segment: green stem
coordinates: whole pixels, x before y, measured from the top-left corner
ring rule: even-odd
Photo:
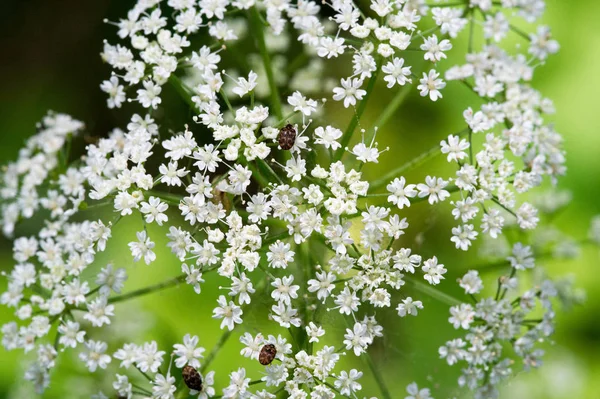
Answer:
[[[212,349],[201,368],[200,372],[204,375],[205,371],[214,359],[219,351],[225,344],[233,332],[235,330],[226,330],[221,336],[219,340],[216,344]]]
[[[297,111],[293,111],[281,118],[274,126],[275,127],[280,128],[287,124],[289,119],[297,113],[299,112]]]
[[[280,183],[278,184],[283,184],[283,182],[279,176],[265,160],[258,158],[256,160],[258,167],[263,169],[267,171],[272,177]]]
[[[407,86],[402,86],[391,101],[386,107],[374,124],[378,129],[381,129],[389,119],[397,110],[407,97],[410,91]]]
[[[147,287],[130,292],[130,293],[114,297],[108,299],[108,303],[114,303],[119,302],[130,299],[136,297],[145,295],[161,290],[175,286],[184,281],[188,274],[184,274],[177,277],[158,284]]]
[[[173,74],[172,73],[168,80],[178,93],[185,102],[189,105],[191,109],[196,110],[197,106],[192,100],[191,90],[182,82],[180,78]]]
[[[419,291],[425,294],[430,296],[435,299],[452,306],[457,305],[463,303],[459,299],[455,298],[432,286],[428,284],[422,283],[422,282],[412,278],[406,278],[406,281],[410,283]]]
[[[474,25],[475,13],[471,10],[470,12],[469,10],[470,16],[469,39],[468,44],[468,52],[470,55],[473,51],[473,45],[474,29]]]
[[[250,12],[250,22],[252,26],[252,31],[256,39],[259,50],[261,54],[269,85],[271,94],[271,105],[276,116],[279,120],[283,118],[281,102],[272,67],[270,56],[266,45],[263,26],[259,12],[255,5]]]
[[[382,394],[382,399],[391,399],[391,395],[381,375],[376,368],[370,355],[368,352],[365,352],[364,356],[369,367]]]
[[[376,83],[380,68],[379,69],[379,65],[373,73],[367,85],[366,92],[357,109],[355,117],[353,117],[349,125],[343,135],[340,141],[341,147],[336,152],[334,159],[334,161],[339,161],[343,155],[345,151],[345,149],[348,145],[356,127],[357,127],[360,118],[364,112],[368,101]]]
[[[516,33],[523,38],[528,41],[531,41],[531,39],[529,35],[525,32],[522,30],[511,24],[510,27],[511,30]]]
[[[249,161],[247,165],[251,172],[252,172],[252,176],[261,186],[262,187],[267,187],[269,183],[269,179],[262,174],[260,168]]]
[[[509,208],[503,205],[496,197],[492,197],[492,201],[494,202],[505,210],[516,218],[518,218],[518,217],[514,211],[513,211]]]
[[[386,174],[381,178],[375,181],[370,184],[370,190],[375,190],[386,185],[394,178],[398,177],[401,173],[419,166],[438,155],[440,153],[441,149],[440,145],[436,145],[427,151],[416,157],[412,159],[408,162],[392,170]],[[468,132],[470,130],[467,128],[457,133],[458,137]]]
[[[168,193],[151,190],[145,193],[149,196],[154,196],[159,198],[170,204],[175,206],[179,206],[183,198],[183,196],[175,194]]]

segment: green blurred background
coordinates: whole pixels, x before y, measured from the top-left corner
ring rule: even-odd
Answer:
[[[131,1],[113,0],[80,1],[76,0],[46,1],[4,0],[0,6],[0,46],[3,50],[0,67],[3,82],[0,88],[0,162],[4,163],[14,159],[25,138],[34,133],[36,123],[49,109],[70,114],[86,123],[88,135],[101,136],[116,126],[124,127],[130,112],[107,109],[98,84],[110,74],[99,58],[103,38],[116,39],[115,28],[102,23],[102,19],[119,20],[131,6]],[[596,99],[600,86],[598,71],[600,67],[600,2],[593,0],[549,0],[543,22],[551,26],[555,37],[561,44],[561,51],[536,71],[534,86],[555,102],[558,113],[551,117],[564,137],[568,160],[568,174],[558,186],[573,193],[572,204],[556,218],[557,227],[577,239],[586,236],[591,216],[600,214],[600,108]],[[503,388],[503,396],[510,398],[598,398],[600,390],[600,304],[598,248],[584,247],[578,260],[544,262],[552,276],[571,274],[588,295],[586,305],[559,312],[557,333],[548,345],[544,368],[519,375]],[[404,397],[404,387],[413,380],[431,387],[435,398],[462,396],[446,387],[455,385],[456,372],[437,360],[437,347],[456,335],[446,321],[448,306],[416,292],[425,305],[425,311],[417,318],[394,321],[385,338],[373,348],[373,357],[395,397]],[[212,301],[199,299],[188,287],[179,287],[117,307],[118,329],[105,330],[94,337],[101,339],[109,334],[115,339],[157,339],[163,350],[167,349],[188,331],[200,335],[201,344],[209,350],[220,336],[216,322],[207,320],[213,306]],[[434,104],[420,100],[414,90],[397,114],[379,134],[378,141],[393,148],[381,158],[381,165],[371,168],[374,177],[379,169],[391,167],[398,160],[408,160],[434,145],[451,133],[461,129],[461,113],[474,97],[462,87],[450,83],[444,94],[446,100]],[[129,221],[115,230],[110,247],[96,260],[99,266],[111,261],[128,268],[130,276],[125,289],[133,289],[164,280],[179,273],[179,263],[165,251],[158,253],[160,261],[149,267],[133,263],[125,245],[142,226]],[[456,253],[447,237],[453,222],[447,220],[448,207],[431,216],[431,209],[423,206],[411,210],[412,231],[424,231],[424,256],[437,255],[449,270],[447,284],[476,263]],[[61,359],[50,389],[44,397],[86,397],[99,389],[109,392],[111,381],[93,380],[74,366],[78,360]],[[22,353],[7,353],[0,348],[0,397],[22,398],[32,396],[31,391],[20,383],[22,372]],[[239,343],[233,339],[211,367],[217,371],[217,389],[223,386],[227,372],[249,364],[238,360]],[[410,181],[421,180],[427,174],[445,174],[446,164],[439,158],[408,175]],[[386,104],[391,93],[383,90],[369,106],[361,124],[376,120],[378,107]],[[256,307],[245,315],[246,330],[255,333],[264,324],[264,314]],[[0,237],[0,270],[7,271],[12,268],[11,243]],[[203,287],[203,298],[215,298],[220,283],[210,276]],[[160,248],[164,248],[163,231],[149,230]],[[378,393],[368,374],[364,380],[365,393]],[[0,310],[0,324],[12,318],[3,306]],[[445,67],[462,60],[450,58]]]

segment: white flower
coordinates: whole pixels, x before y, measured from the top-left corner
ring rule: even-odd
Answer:
[[[250,378],[246,378],[246,370],[243,368],[239,368],[238,370],[230,374],[230,385],[223,389],[223,398],[242,398],[248,396],[246,393],[249,386]]]
[[[321,127],[317,127],[314,132],[317,138],[314,143],[323,145],[323,146],[328,149],[330,148],[335,151],[342,146],[337,140],[342,137],[343,133],[340,129],[335,128],[331,126],[326,126],[325,128]]]
[[[267,258],[270,267],[277,268],[287,268],[288,264],[293,261],[295,252],[290,250],[291,247],[289,243],[285,243],[279,240],[269,246],[269,252],[267,252]]]
[[[348,287],[344,287],[344,290],[335,298],[335,303],[339,308],[340,313],[344,314],[349,315],[353,312],[356,312],[360,303],[358,298],[355,293],[350,291]]]
[[[144,89],[137,90],[138,97],[137,98],[143,107],[156,109],[161,102],[160,94],[162,90],[160,86],[151,81],[146,80],[142,82]]]
[[[105,80],[100,86],[101,90],[109,94],[109,97],[107,101],[108,108],[120,108],[122,104],[126,98],[123,86],[119,84],[119,80],[116,76],[112,76],[109,80]]]
[[[335,387],[339,390],[342,395],[355,396],[355,392],[356,392],[362,389],[361,384],[355,381],[362,377],[363,373],[355,369],[352,369],[349,374],[345,371],[341,371],[340,375],[337,376],[334,383]]]
[[[213,309],[213,318],[218,319],[222,319],[220,327],[222,330],[226,326],[230,331],[234,329],[235,324],[241,324],[242,322],[241,316],[243,313],[242,309],[233,302],[231,301],[227,302],[227,300],[224,295],[220,295],[217,301],[219,306]]]
[[[453,326],[456,329],[460,328],[467,329],[469,328],[474,319],[475,315],[473,308],[470,304],[461,304],[458,306],[454,306],[450,308],[450,312],[452,316],[449,319],[449,321]]]
[[[406,183],[404,176],[399,178],[396,178],[390,183],[386,186],[387,191],[391,193],[386,199],[393,204],[398,206],[399,209],[403,209],[405,206],[410,208],[410,202],[409,198],[413,198],[417,195],[416,186],[413,184],[405,185]]]
[[[425,261],[421,269],[425,274],[424,278],[431,284],[435,285],[439,284],[441,279],[444,279],[443,274],[445,274],[447,270],[445,269],[443,264],[438,264],[437,256],[433,256],[433,257]]]
[[[197,392],[193,390],[189,390],[192,395],[196,395],[198,392],[198,399],[207,399],[215,395],[215,390],[213,386],[214,384],[214,377],[215,371],[210,371],[205,375],[201,377],[203,382],[201,391]]]
[[[177,169],[178,165],[176,161],[169,162],[168,167],[163,164],[159,165],[159,171],[162,175],[160,181],[170,186],[181,186],[182,182],[180,178],[188,174],[190,172],[184,168]]]
[[[100,341],[88,340],[90,341],[85,342],[86,352],[82,352],[79,354],[79,358],[86,363],[86,366],[90,372],[94,372],[99,367],[105,369],[112,360],[110,356],[105,353],[107,349],[107,343]]]
[[[129,381],[129,379],[127,376],[123,375],[116,374],[117,380],[118,381],[113,382],[113,388],[118,392],[119,396],[124,397],[131,397],[132,395],[132,385]]]
[[[318,342],[319,342],[319,337],[323,336],[325,334],[325,330],[320,326],[316,325],[315,323],[311,321],[308,326],[305,327],[307,335],[311,338],[309,338],[309,343]]]
[[[519,208],[516,212],[519,225],[522,229],[534,229],[539,221],[539,217],[537,216],[538,210],[529,203],[525,202]]]
[[[193,149],[197,147],[197,144],[194,138],[192,132],[186,129],[183,134],[179,134],[170,139],[162,140],[162,146],[168,150],[165,156],[172,159],[173,161],[177,161],[183,158],[192,154]]]
[[[139,262],[143,257],[145,262],[148,265],[156,259],[156,254],[152,250],[156,244],[148,238],[145,230],[136,233],[137,239],[138,237],[138,242],[131,242],[127,245],[131,248],[130,249],[135,262]]]
[[[287,173],[287,177],[294,181],[300,181],[305,174],[306,176],[306,161],[299,157],[291,157],[286,163],[284,168]]]
[[[257,84],[258,75],[254,72],[250,70],[248,79],[241,77],[237,79],[236,86],[232,90],[232,92],[240,97],[242,97],[248,93],[254,90]]]
[[[142,347],[138,348],[135,355],[135,359],[136,365],[141,371],[146,372],[149,370],[154,373],[156,373],[161,365],[163,361],[164,351],[159,351],[156,341],[146,342]]]
[[[201,291],[200,283],[204,282],[202,275],[201,269],[197,269],[194,265],[189,266],[183,262],[182,267],[182,272],[186,274],[186,283],[193,286],[194,290],[199,295]]]
[[[533,268],[535,265],[535,261],[532,250],[530,246],[526,246],[519,242],[514,244],[512,252],[514,254],[506,259],[511,263],[511,266],[517,270],[523,270]]]
[[[437,178],[429,176],[426,176],[426,184],[420,183],[416,186],[419,191],[418,195],[420,199],[421,198],[428,197],[428,202],[433,205],[439,201],[443,201],[450,196],[450,193],[443,189],[447,186],[448,182],[447,182],[441,178]]]
[[[173,399],[176,389],[175,383],[176,379],[172,376],[168,375],[166,377],[161,374],[157,374],[152,382],[152,397],[158,399]]]
[[[400,317],[403,317],[407,315],[411,315],[415,316],[419,313],[417,309],[423,309],[423,305],[421,301],[413,301],[412,297],[408,297],[402,300],[402,303],[399,304],[396,309]]]
[[[346,79],[341,79],[341,83],[342,87],[335,87],[333,90],[334,94],[333,99],[337,101],[344,100],[344,107],[349,108],[347,107],[356,105],[356,100],[361,100],[367,92],[359,88],[363,85],[363,81],[357,78],[348,78]]]
[[[278,304],[271,307],[272,313],[272,317],[281,327],[286,328],[290,328],[292,324],[296,327],[301,327],[301,320],[298,316],[298,311],[289,305],[287,305],[283,302],[278,302]]]
[[[120,367],[128,368],[135,363],[141,348],[140,348],[134,344],[126,344],[112,356],[116,359],[121,360]]]
[[[474,226],[470,224],[464,224],[466,225],[459,226],[452,228],[452,234],[451,241],[455,243],[456,248],[466,251],[470,247],[471,243],[476,237],[479,234],[474,230]]]
[[[345,338],[343,342],[346,346],[347,351],[348,350],[352,349],[357,357],[358,356],[365,352],[368,346],[372,340],[368,337],[367,333],[367,329],[365,325],[361,323],[357,322],[353,325],[353,329],[346,329],[346,333],[343,338]]]
[[[382,66],[382,71],[387,75],[383,78],[387,83],[387,87],[390,88],[397,84],[401,86],[405,85],[407,82],[411,82],[411,78],[407,78],[411,75],[411,66],[404,67],[404,59],[395,57],[392,61]]]
[[[298,298],[297,290],[301,287],[298,285],[291,285],[294,280],[294,275],[286,276],[282,278],[277,278],[270,284],[277,289],[272,291],[271,296],[276,301],[283,303],[287,305],[291,305],[291,299],[295,299]]]
[[[506,18],[502,12],[498,12],[494,15],[486,15],[486,20],[483,26],[484,32],[484,37],[487,39],[493,38],[494,42],[499,42],[506,36],[510,29],[510,25]]]
[[[442,153],[447,154],[447,158],[448,162],[454,161],[458,162],[467,157],[467,153],[463,151],[468,149],[470,145],[468,141],[464,139],[460,139],[459,136],[449,135],[447,143],[444,139],[440,142],[441,148]]]
[[[309,116],[316,111],[316,108],[318,104],[315,100],[309,99],[302,95],[299,91],[295,91],[292,95],[287,97],[288,104],[294,107],[294,111],[302,112],[301,113],[306,116]]]
[[[324,302],[331,293],[335,287],[333,283],[337,277],[333,273],[329,272],[322,271],[316,273],[316,279],[312,279],[308,280],[308,292],[317,292],[317,298]]]
[[[103,296],[97,296],[93,301],[89,302],[87,306],[88,310],[84,315],[84,319],[90,321],[94,327],[100,327],[105,324],[110,324],[110,320],[109,316],[114,316],[114,305],[109,305],[107,302],[107,297]]]
[[[478,272],[475,270],[471,270],[465,274],[462,278],[458,280],[460,286],[464,289],[466,294],[476,294],[480,292],[483,288],[483,284]]]
[[[176,357],[175,362],[176,367],[181,368],[188,364],[195,368],[200,368],[200,363],[199,359],[203,357],[203,352],[206,350],[202,347],[198,347],[199,338],[195,335],[190,337],[190,334],[186,334],[183,339],[183,344],[174,344],[174,353]]]
[[[232,284],[229,295],[232,296],[238,296],[238,302],[240,305],[244,304],[250,304],[251,300],[250,294],[254,294],[255,290],[251,281],[246,275],[245,273],[241,273],[239,278],[235,276],[232,276]]]
[[[241,355],[252,359],[258,359],[259,354],[265,342],[264,337],[260,333],[253,337],[250,333],[246,332],[240,338],[240,342],[245,346],[240,352]]]
[[[443,89],[447,84],[441,79],[439,79],[439,73],[432,69],[428,74],[423,73],[423,77],[420,81],[420,85],[417,87],[420,91],[420,95],[424,97],[428,95],[432,101],[437,101],[438,98],[442,98],[442,94],[439,90]]]
[[[551,40],[551,34],[549,26],[539,26],[536,34],[530,34],[531,44],[529,49],[529,53],[540,60],[545,60],[549,54],[553,54],[557,53],[560,47],[559,43],[555,40]]]
[[[128,277],[125,268],[121,268],[115,269],[112,264],[108,264],[106,267],[101,269],[97,276],[96,280],[96,284],[102,287],[100,289],[100,294],[104,295],[108,295],[111,290],[117,293],[120,293],[123,286]]]
[[[381,153],[385,151],[378,151],[377,147],[377,143],[374,143],[374,136],[371,143],[368,147],[364,142],[357,143],[352,149],[351,153],[355,155],[358,160],[365,163],[369,162],[378,163],[378,158]]]
[[[160,227],[164,222],[168,221],[168,217],[163,213],[168,209],[168,205],[160,200],[159,198],[151,196],[148,202],[141,202],[140,212],[145,214],[145,219],[146,223],[152,223],[154,220]]]
[[[404,398],[405,399],[433,399],[430,395],[430,389],[426,388],[419,390],[418,386],[417,386],[416,382],[412,382],[414,383],[409,384],[406,389],[409,395]]]
[[[343,54],[346,46],[344,44],[344,39],[339,37],[333,38],[324,36],[320,38],[319,44],[317,48],[317,53],[319,57],[325,57],[329,59],[336,56]]]
[[[86,332],[84,331],[80,331],[80,327],[79,323],[72,321],[68,320],[63,324],[59,325],[58,330],[59,335],[60,333],[59,343],[67,347],[75,348],[77,345],[77,343],[83,343]]]
[[[425,51],[424,57],[426,61],[427,60],[434,62],[440,61],[442,59],[447,58],[444,52],[449,50],[453,47],[449,40],[445,39],[438,43],[438,37],[434,34],[424,40],[424,43],[419,47]]]

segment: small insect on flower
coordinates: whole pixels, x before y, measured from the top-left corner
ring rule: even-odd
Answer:
[[[280,147],[284,150],[290,150],[293,146],[295,142],[296,136],[296,129],[292,125],[288,123],[287,125],[280,129],[278,137],[278,142]]]
[[[182,377],[184,381],[188,388],[198,391],[202,391],[202,379],[200,373],[193,367],[187,364],[182,371]]]
[[[277,353],[277,351],[275,345],[271,344],[267,344],[262,347],[262,348],[259,354],[259,362],[260,364],[265,366],[271,364],[275,357]]]

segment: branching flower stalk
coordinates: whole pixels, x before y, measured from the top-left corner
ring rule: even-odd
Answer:
[[[1,221],[3,233],[14,240],[14,266],[0,302],[14,311],[15,320],[2,326],[3,344],[7,350],[22,350],[30,360],[25,376],[40,394],[51,386],[58,359],[75,352],[79,368],[112,383],[94,397],[239,398],[431,398],[432,391],[413,382],[399,392],[368,349],[395,325],[378,314],[392,307],[401,319],[428,311],[419,298],[430,297],[449,307],[451,325],[465,335],[440,343],[439,356],[450,365],[463,364],[458,384],[478,398],[496,398],[499,385],[517,371],[540,366],[543,351],[539,345],[553,333],[556,298],[569,305],[580,299],[568,281],[552,281],[544,274],[539,261],[577,257],[579,245],[600,243],[600,219],[593,219],[589,238],[577,242],[552,228],[552,218],[571,198],[555,188],[545,193],[540,187],[547,181],[555,184],[566,172],[562,138],[545,119],[555,108],[529,84],[536,68],[560,48],[545,25],[529,33],[514,26],[515,21],[534,23],[544,14],[543,0],[476,0],[428,2],[421,0],[329,1],[140,0],[116,25],[118,37],[107,38],[101,57],[114,71],[99,87],[108,94],[107,107],[131,112],[130,122],[104,135],[81,154],[71,154],[71,141],[80,140],[85,125],[65,114],[48,113],[18,156],[1,171]],[[212,314],[196,314],[203,326],[214,322],[224,333],[205,357],[199,331],[191,331],[171,348],[159,348],[162,338],[116,340],[107,329],[120,327],[115,308],[177,285],[198,295],[198,304],[214,303]],[[464,129],[449,135],[427,152],[395,161],[391,170],[377,170],[379,160],[392,155],[377,144],[397,132],[389,123],[414,91],[421,101],[442,101],[447,84],[454,84],[474,99],[462,116]],[[479,257],[495,259],[457,279],[464,296],[449,295],[440,285],[456,274],[456,261],[424,243],[410,212],[412,206],[436,212],[443,201],[452,204],[448,218],[455,225],[448,234],[438,229],[460,251],[467,251],[476,265]],[[127,288],[130,261],[147,264],[150,275],[159,266],[159,233],[180,265],[165,281],[133,291]],[[132,257],[100,265],[96,255],[105,251],[119,221],[141,221],[144,227],[126,244]],[[174,132],[164,127],[169,89],[178,95],[191,116]],[[226,374],[211,368],[226,345],[237,345],[241,358],[251,359],[252,367],[228,358]],[[468,42],[465,64],[444,68],[444,61],[458,39]],[[427,173],[428,161],[443,154],[453,170],[444,177]],[[22,235],[18,224],[37,215],[45,221],[34,235]],[[379,107],[376,97],[391,91],[390,102],[375,113],[373,124],[365,116],[368,108]],[[526,54],[509,47],[503,40],[512,33],[526,40]],[[343,356],[362,358],[368,372],[338,365]],[[262,326],[249,327],[250,307],[269,317]],[[414,168],[428,177],[412,184],[404,175]],[[366,392],[363,381],[373,378],[380,392]],[[218,284],[223,293],[212,298],[206,284]],[[380,177],[368,182],[363,169]]]

